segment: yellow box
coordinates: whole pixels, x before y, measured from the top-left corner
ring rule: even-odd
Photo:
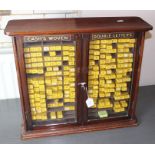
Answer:
[[[106,54],[106,59],[109,59],[107,60],[112,59],[112,55],[110,54]]]
[[[117,48],[122,49],[125,47],[124,44],[117,44]]]
[[[100,44],[100,40],[92,40],[94,41],[90,41],[90,44]]]
[[[109,49],[111,50],[106,50],[106,53],[116,53],[116,49]]]
[[[115,63],[116,61],[116,59],[107,59],[106,58],[105,63]]]
[[[112,42],[112,40],[110,39],[106,39],[108,40],[101,40],[101,45],[102,43],[105,44],[111,44]]]
[[[95,65],[97,66],[93,66],[93,70],[96,71],[100,70],[99,69],[99,66]]]
[[[42,53],[36,53],[37,58],[38,57],[41,57],[42,55]]]
[[[71,62],[75,61],[75,58],[74,57],[69,57],[69,61],[73,61]]]
[[[54,51],[50,52],[49,51],[50,56],[56,56],[56,52]]]
[[[46,95],[45,97],[45,94],[40,94],[40,98],[43,99],[45,99]]]
[[[65,71],[64,70],[63,75],[67,76],[65,75],[69,75],[69,71]]]
[[[135,43],[136,41],[136,39],[129,39],[130,44],[131,43]]]
[[[100,45],[89,45],[89,48],[92,49],[100,49]]]
[[[37,53],[30,53],[31,57],[37,57]]]
[[[101,54],[100,57],[100,58],[104,58],[102,59],[106,58],[106,55],[105,54]]]
[[[94,55],[98,56],[99,54],[100,56],[100,52],[98,51],[94,51]]]
[[[27,53],[25,54],[24,55],[25,58],[30,58],[31,56],[31,54],[29,53]]]
[[[58,111],[57,114],[57,118],[59,119],[63,118],[63,114],[62,111]]]
[[[56,57],[51,57],[51,61],[58,61],[62,60],[62,57],[58,56]]]
[[[105,49],[107,45],[103,44],[102,45],[101,43],[100,48],[104,48]]]
[[[119,102],[115,102],[114,104],[114,108],[121,108],[121,106]]]
[[[46,70],[49,71],[53,71],[53,68],[51,67],[46,67]]]
[[[75,56],[75,52],[71,52],[70,50],[69,56],[71,57]]]
[[[55,62],[57,66],[61,66],[62,64],[62,62],[60,61],[56,62]]]
[[[62,71],[54,71],[56,72],[52,72],[52,76],[58,75],[62,75]]]
[[[95,60],[99,60],[99,56],[94,56],[93,59]]]
[[[69,59],[69,57],[68,56],[64,56],[63,59],[64,61],[68,61]]]
[[[24,52],[29,52],[30,51],[29,48],[24,48]]]
[[[130,63],[127,63],[123,64],[117,64],[117,67],[120,68],[128,68],[132,67],[132,64]]]
[[[69,65],[75,65],[75,62],[70,62],[69,60]]]
[[[26,68],[31,68],[32,66],[32,64],[26,64],[26,66],[25,64]]]
[[[118,41],[118,39],[112,39],[112,43],[117,43]]]
[[[47,67],[51,66],[51,62],[46,62],[43,64]]]
[[[109,66],[109,64],[104,67],[107,69],[116,69],[116,64],[110,64]]]
[[[76,50],[75,49],[75,46],[69,46],[69,50],[72,51]]]
[[[69,51],[63,51],[63,55],[68,56],[69,55]]]
[[[108,50],[106,49],[100,49],[100,53],[104,54],[107,53]]]
[[[118,39],[118,43],[123,43],[128,42],[128,39]]]
[[[67,71],[70,69],[69,66],[63,66],[63,68],[66,72]]]
[[[128,107],[128,103],[125,101],[120,101],[121,106],[125,108]]]
[[[105,93],[99,93],[99,97],[105,97]]]
[[[106,93],[116,92],[115,91],[115,89],[113,88],[107,88],[103,91]]]
[[[61,46],[55,46],[53,45],[49,47],[49,50],[53,51],[57,50],[61,50]]]
[[[127,87],[122,87],[121,90],[123,91],[127,91]]]
[[[51,57],[47,56],[45,56],[44,59],[44,61],[51,61]]]
[[[30,59],[25,59],[25,63],[31,63],[33,61]]]
[[[43,63],[37,63],[37,67],[43,67]]]
[[[125,47],[132,48],[134,47],[134,44],[132,43],[128,43],[130,44],[125,44]]]
[[[35,47],[30,47],[29,51],[30,49],[30,52],[35,52],[42,51],[42,47],[37,46]]]
[[[64,109],[66,111],[70,111],[75,110],[75,106],[65,106]]]
[[[41,120],[47,120],[47,116],[41,116]]]
[[[69,50],[69,46],[62,46],[62,50]]]
[[[107,50],[112,49],[112,45],[107,45],[107,47],[105,48],[109,49]]]
[[[59,67],[53,67],[53,71],[59,71]]]
[[[54,112],[50,112],[50,118],[52,119],[56,119],[56,113]]]

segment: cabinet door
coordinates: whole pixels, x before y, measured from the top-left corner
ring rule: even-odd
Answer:
[[[88,97],[93,99],[95,105],[87,109],[87,121],[100,120],[128,116],[128,114],[131,102],[133,75],[135,54],[136,52],[137,37],[135,33],[129,32],[119,32],[117,33],[101,33],[91,34],[89,37],[89,47],[88,51],[89,55],[88,66],[88,78],[87,82],[88,88]]]
[[[80,59],[76,57],[79,57],[80,53],[79,47],[80,45],[80,38],[76,35],[51,35],[47,36],[25,36],[23,41],[25,69],[26,73],[27,85],[28,94],[32,125],[32,127],[38,126],[51,125],[65,124],[72,123],[77,123],[78,121],[77,116],[79,112],[77,110],[80,105],[77,106],[78,99],[77,98],[78,92],[76,83],[78,83],[80,79],[79,73]]]

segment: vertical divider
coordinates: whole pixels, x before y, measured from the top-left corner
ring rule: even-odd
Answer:
[[[89,60],[88,62],[89,58],[89,39],[90,41],[89,37],[90,38],[89,34],[83,34],[82,38],[83,38],[82,54],[82,75],[81,82],[85,82],[87,85],[88,88],[88,70]],[[87,91],[86,93],[84,89],[81,90],[81,91],[83,95],[82,95],[83,113],[83,124],[86,124],[88,120],[88,109],[86,105],[87,95]]]
[[[77,123],[79,124],[83,124],[83,100],[82,98],[83,94],[82,94],[80,85],[77,84],[80,83],[82,79],[82,51],[83,53],[82,48],[82,36],[80,34],[78,35],[79,34],[75,35],[76,45],[76,92],[77,108]]]

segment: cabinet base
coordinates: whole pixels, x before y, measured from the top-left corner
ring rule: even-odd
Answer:
[[[133,119],[129,118],[128,119],[124,119],[117,121],[112,121],[104,123],[96,123],[84,125],[73,125],[69,127],[69,126],[59,128],[59,129],[54,128],[46,129],[35,130],[29,131],[25,131],[23,127],[22,128],[22,138],[23,140],[35,138],[40,138],[45,137],[56,136],[70,134],[80,133],[85,132],[96,131],[112,129],[117,128],[122,128],[136,126],[138,125],[137,120],[136,118]]]

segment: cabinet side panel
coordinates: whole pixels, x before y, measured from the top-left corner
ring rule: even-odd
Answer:
[[[22,121],[24,129],[25,131],[26,129],[26,120],[24,112],[25,114],[25,108],[24,103],[22,90],[21,81],[20,71],[19,66],[18,57],[17,46],[16,41],[16,37],[13,37],[12,40],[13,44],[13,48],[15,61],[17,75],[18,81],[19,91],[20,95],[21,107],[22,111],[22,115],[23,123]]]
[[[17,61],[19,65],[18,66],[19,70],[18,68],[20,75],[19,73],[20,77],[20,85],[18,86],[20,86],[22,97],[21,95],[22,100],[22,104],[24,108],[23,114],[25,118],[24,125],[26,130],[31,130],[32,128],[32,123],[30,109],[29,101],[28,92],[26,78],[26,74],[24,62],[23,44],[23,38],[21,37],[16,37],[17,58]]]
[[[133,85],[132,83],[133,87],[132,90],[131,105],[129,112],[129,114],[131,117],[131,118],[135,117],[135,112],[137,99],[138,93],[139,83],[140,77],[141,67],[143,55],[144,43],[145,36],[145,32],[142,32],[138,34],[138,39],[136,52],[135,56],[134,73]]]

